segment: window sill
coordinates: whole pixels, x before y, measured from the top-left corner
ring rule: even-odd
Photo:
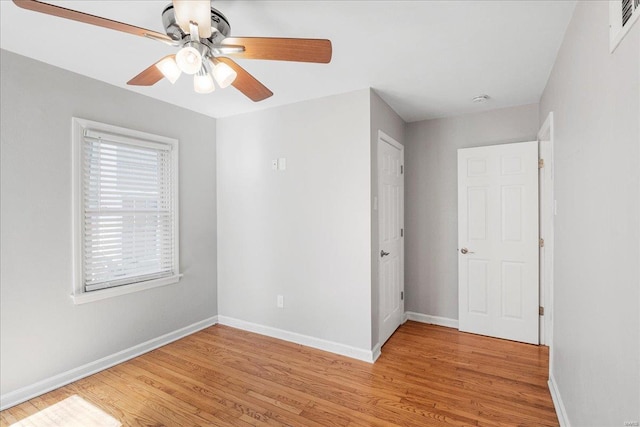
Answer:
[[[80,292],[70,295],[75,305],[83,304],[123,295],[160,287],[176,283],[180,280],[182,274],[172,276],[128,285],[126,285],[107,289],[88,292]]]

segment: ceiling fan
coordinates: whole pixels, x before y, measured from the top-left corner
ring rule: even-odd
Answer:
[[[330,63],[332,54],[331,40],[321,39],[249,37],[228,37],[230,33],[230,26],[226,17],[212,6],[210,0],[174,0],[162,11],[162,19],[166,34],[61,7],[35,0],[13,0],[16,5],[22,8],[152,39],[181,49],[176,54],[168,55],[146,69],[132,79],[126,84],[141,86],[151,86],[166,77],[173,85],[182,73],[194,75],[194,90],[199,93],[209,93],[215,90],[214,79],[221,89],[231,85],[255,102],[263,100],[273,95],[270,90],[228,56],[244,59],[255,59],[321,63]]]

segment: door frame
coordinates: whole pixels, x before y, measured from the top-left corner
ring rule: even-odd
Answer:
[[[550,346],[549,365],[551,369],[553,346],[553,319],[554,315],[553,302],[554,278],[554,219],[556,212],[556,204],[554,192],[554,114],[550,112],[540,129],[537,136],[539,147],[539,158],[544,160],[544,166],[540,171],[541,182],[540,189],[539,213],[540,223],[540,237],[544,239],[544,247],[540,249],[540,303],[544,310],[544,314],[541,318],[540,339],[540,344]]]
[[[377,223],[378,247],[376,252],[378,255],[381,249],[381,239],[379,233],[381,217],[381,211],[378,209],[379,205],[377,202],[380,198],[382,188],[382,183],[380,177],[380,143],[386,143],[400,150],[400,155],[403,172],[401,173],[403,190],[401,197],[400,215],[401,219],[401,227],[404,231],[405,225],[405,202],[404,187],[405,183],[404,164],[404,146],[386,133],[379,129],[376,147],[376,155],[377,159],[376,163],[377,189],[376,208],[378,211],[378,225]],[[381,296],[382,290],[381,270],[380,266],[381,258],[376,256],[377,261],[378,289],[378,328],[379,334],[382,329],[383,317],[383,313],[381,308],[382,300]],[[400,254],[400,263],[401,267],[400,282],[400,286],[401,292],[405,293],[405,251],[404,244],[405,238],[404,233],[401,237]],[[400,302],[402,315],[401,314],[400,325],[406,321],[405,308],[405,298],[402,298]],[[376,347],[380,348],[384,343],[379,335],[379,341]]]

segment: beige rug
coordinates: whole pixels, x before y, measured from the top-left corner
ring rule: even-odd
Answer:
[[[43,427],[56,426],[73,427],[118,427],[122,425],[119,421],[100,409],[76,395],[72,396],[53,405],[16,423],[12,424],[11,427]]]

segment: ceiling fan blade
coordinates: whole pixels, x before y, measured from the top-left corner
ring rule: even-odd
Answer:
[[[217,57],[218,60],[226,64],[236,71],[237,76],[232,85],[241,92],[253,101],[258,102],[263,100],[272,96],[274,94],[269,89],[256,79],[252,75],[230,58],[222,57]]]
[[[192,21],[198,25],[199,38],[208,38],[212,35],[211,20],[211,4],[209,0],[172,0],[176,21],[182,30],[189,35],[190,31],[190,22]]]
[[[21,8],[46,14],[76,21],[123,32],[144,37],[150,36],[155,39],[160,40],[173,41],[167,35],[157,32],[116,21],[88,14],[42,2],[35,0],[13,0],[15,4]]]
[[[330,40],[322,39],[276,38],[248,37],[231,37],[223,40],[221,45],[241,45],[245,47],[245,52],[233,53],[228,54],[238,58],[249,59],[278,60],[287,61],[323,63],[330,63],[332,55],[332,45]]]
[[[152,86],[163,78],[164,78],[164,75],[156,65],[170,57],[175,57],[175,55],[168,55],[155,63],[143,71],[127,82],[127,85],[146,86]]]

